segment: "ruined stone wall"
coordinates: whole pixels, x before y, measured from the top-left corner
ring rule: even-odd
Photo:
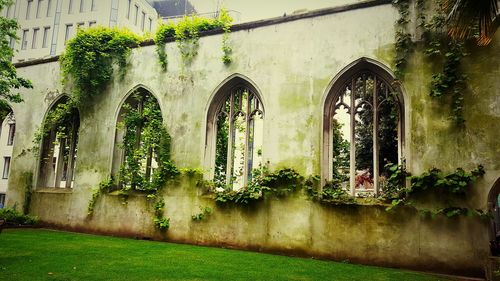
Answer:
[[[226,246],[276,252],[291,253],[390,266],[479,275],[488,254],[488,222],[475,217],[426,219],[410,209],[399,209],[394,213],[387,213],[382,206],[325,206],[310,200],[300,191],[286,198],[270,197],[249,207],[230,207],[218,206],[196,186],[196,180],[183,177],[168,184],[163,194],[166,204],[165,215],[171,219],[170,229],[164,235],[154,229],[147,201],[142,195],[131,195],[125,205],[119,196],[105,195],[97,203],[93,218],[86,218],[87,206],[92,194],[91,189],[110,174],[117,116],[120,106],[129,92],[141,84],[159,100],[165,124],[172,137],[173,160],[178,167],[208,169],[205,159],[205,141],[207,110],[215,91],[226,80],[235,75],[245,78],[257,88],[265,108],[263,157],[272,170],[287,167],[293,168],[303,175],[319,175],[321,171],[323,101],[333,78],[346,66],[362,57],[370,58],[390,68],[394,52],[394,23],[398,16],[397,12],[390,4],[385,4],[243,29],[230,33],[233,64],[226,66],[221,61],[221,33],[200,38],[198,53],[191,65],[184,65],[175,42],[167,43],[168,71],[162,71],[153,45],[134,49],[130,57],[126,75],[123,79],[115,78],[106,92],[101,93],[92,106],[80,112],[81,120],[74,189],[38,189],[33,192],[30,211],[45,222],[56,226],[83,231],[155,238],[197,244]],[[474,95],[466,95],[465,117],[467,121],[465,130],[454,129],[446,104],[430,98],[428,94],[432,70],[428,60],[419,51],[413,56],[403,84],[405,102],[406,144],[405,155],[409,170],[417,174],[433,166],[450,172],[458,167],[469,169],[481,164],[485,165],[486,175],[474,185],[474,191],[466,203],[471,207],[485,209],[488,192],[500,174],[500,110],[500,58],[499,54],[500,32],[489,47],[472,52],[464,67],[470,76],[469,85]],[[46,62],[18,68],[19,74],[33,81],[34,89],[22,91],[25,103],[12,105],[18,125],[9,182],[8,205],[23,205],[26,177],[37,174],[37,159],[29,150],[35,133],[51,104],[65,91],[61,86],[59,62]],[[203,221],[195,222],[190,219],[200,206],[211,206],[215,212]]]

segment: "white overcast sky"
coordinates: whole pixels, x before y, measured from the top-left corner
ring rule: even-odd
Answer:
[[[238,11],[240,14],[239,23],[281,16],[285,13],[288,15],[293,13],[295,11],[305,9],[312,10],[329,7],[333,7],[363,1],[361,0],[190,0],[191,4],[194,6],[198,13],[211,12],[216,11],[218,6],[223,6],[230,10]]]

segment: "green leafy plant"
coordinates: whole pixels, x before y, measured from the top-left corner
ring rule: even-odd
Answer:
[[[440,169],[434,168],[431,169],[419,176],[410,176],[411,186],[408,192],[409,195],[428,190],[435,190],[441,192],[446,192],[464,195],[470,186],[469,184],[485,174],[483,165],[479,165],[478,167],[467,173],[463,168],[458,168],[452,173],[444,175]]]
[[[206,207],[201,207],[200,205],[200,213],[195,214],[191,216],[192,220],[195,221],[200,221],[202,220],[211,214],[212,214],[213,210],[209,207],[205,206]]]
[[[231,61],[230,53],[233,51],[229,45],[229,36],[232,20],[226,9],[222,9],[218,17],[213,19],[201,17],[194,15],[190,17],[186,16],[181,20],[175,24],[171,22],[165,24],[161,24],[157,30],[155,37],[156,51],[158,55],[159,62],[163,70],[166,70],[168,65],[166,50],[165,51],[166,42],[171,38],[175,39],[183,61],[186,64],[190,64],[197,54],[199,45],[199,33],[205,31],[220,29],[224,30],[222,49],[224,54],[222,59],[225,64],[229,64]]]
[[[164,199],[155,195],[149,195],[147,199],[154,200],[153,206],[154,212],[153,222],[156,228],[160,230],[161,231],[166,231],[170,226],[170,219],[165,217],[164,215],[165,203]]]
[[[32,82],[27,79],[18,76],[16,68],[13,65],[11,60],[14,54],[13,50],[10,46],[10,40],[19,40],[16,33],[19,28],[19,25],[16,20],[3,17],[0,17],[0,120],[3,120],[12,110],[7,102],[18,103],[22,101],[20,94],[12,91],[12,89],[19,89],[24,88],[29,89],[33,88]],[[13,5],[11,0],[0,0],[0,11],[4,11],[6,6]]]
[[[113,77],[113,64],[118,65],[121,77],[125,72],[126,61],[131,49],[138,46],[140,38],[128,30],[124,29],[97,27],[85,29],[79,29],[76,36],[67,42],[65,51],[60,57],[64,85],[72,85],[72,94],[71,96],[77,106],[84,102],[91,100],[100,93],[104,92],[105,88]]]
[[[1,218],[5,220],[7,224],[22,225],[33,225],[37,223],[38,223],[38,218],[34,216],[28,215],[23,214],[17,211],[13,208],[4,208],[0,209],[0,218]]]
[[[90,200],[89,201],[87,209],[87,216],[90,217],[93,215],[95,206],[98,199],[102,194],[102,193],[109,192],[112,188],[114,184],[114,181],[112,177],[108,177],[99,183],[98,187],[92,189],[92,196]]]
[[[407,61],[413,45],[413,43],[411,39],[411,35],[408,30],[408,25],[410,21],[409,16],[410,15],[409,8],[411,0],[393,0],[392,3],[398,10],[400,16],[396,22],[395,43],[395,73],[398,78],[401,78],[407,65]]]
[[[385,185],[382,190],[382,197],[387,200],[391,200],[405,197],[407,191],[405,187],[406,185],[406,180],[410,175],[410,173],[406,171],[405,165],[401,165],[390,163],[385,164],[385,169],[388,173],[387,181]]]

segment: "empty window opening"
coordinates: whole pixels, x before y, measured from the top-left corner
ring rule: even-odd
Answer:
[[[68,98],[63,97],[51,108],[45,120],[50,120],[45,126],[43,132],[39,174],[37,186],[39,187],[72,188],[74,181],[74,173],[76,164],[77,156],[78,132],[80,123],[77,109],[69,105]]]
[[[218,187],[238,190],[244,188],[251,179],[253,170],[259,168],[262,163],[263,127],[264,110],[261,102],[259,98],[250,88],[243,84],[240,84],[230,89],[225,98],[220,104],[215,114],[214,119],[215,154],[214,173],[214,181]]]
[[[118,180],[118,189],[131,190],[149,190],[157,187],[156,183],[160,177],[166,177],[165,168],[169,161],[169,148],[168,144],[170,139],[163,125],[163,119],[160,107],[155,97],[145,89],[139,88],[132,93],[125,101],[118,116],[113,163],[113,173]]]
[[[401,152],[402,134],[402,106],[400,92],[387,81],[375,72],[367,69],[362,69],[344,80],[343,84],[336,88],[335,97],[326,112],[328,125],[325,140],[329,149],[328,178],[332,186],[341,188],[356,196],[372,196],[384,191],[386,186],[389,173],[389,166],[403,164]]]

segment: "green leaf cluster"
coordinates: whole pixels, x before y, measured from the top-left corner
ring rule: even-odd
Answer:
[[[127,29],[97,27],[85,29],[79,29],[76,36],[67,42],[65,52],[61,55],[60,60],[62,69],[63,83],[73,85],[72,98],[77,106],[84,102],[88,102],[100,93],[104,92],[106,87],[113,77],[113,65],[117,65],[120,71],[120,75],[124,76],[126,61],[131,49],[139,45],[140,38]]]
[[[199,45],[199,33],[205,31],[220,29],[224,30],[223,41],[223,45],[222,49],[224,54],[222,59],[225,64],[229,64],[231,61],[230,53],[233,51],[229,45],[229,34],[232,23],[232,19],[224,8],[223,8],[217,18],[206,18],[194,15],[190,17],[186,16],[177,23],[169,22],[165,24],[161,24],[157,29],[155,37],[156,51],[158,55],[159,62],[163,70],[166,70],[168,65],[168,57],[165,49],[166,43],[169,38],[174,38],[180,51],[182,59],[186,64],[190,64],[197,54],[197,50]]]
[[[14,54],[13,50],[10,46],[10,40],[18,40],[16,33],[19,27],[19,25],[15,19],[11,19],[0,17],[0,120],[2,120],[12,111],[8,103],[18,103],[22,101],[22,99],[19,93],[12,92],[12,89],[18,89],[25,88],[29,89],[33,88],[31,81],[18,76],[16,68],[12,64],[11,60]],[[11,0],[0,0],[0,11],[3,11],[6,6],[13,5]]]
[[[114,181],[112,177],[110,177],[100,182],[97,188],[92,189],[92,196],[88,204],[87,211],[87,216],[90,217],[92,216],[94,211],[95,205],[98,199],[101,195],[102,193],[109,192],[112,188],[114,185]]]
[[[211,214],[212,214],[213,211],[212,208],[205,206],[207,207],[201,207],[200,205],[200,213],[195,214],[191,216],[192,220],[195,221],[200,221],[202,220]]]
[[[28,215],[23,214],[17,211],[13,208],[4,208],[0,209],[0,218],[4,219],[5,220],[7,224],[22,225],[33,225],[37,223],[38,222],[38,218],[34,216]]]
[[[433,191],[450,193],[464,195],[470,186],[470,183],[474,182],[480,177],[484,175],[485,171],[483,166],[479,165],[478,167],[468,172],[461,168],[457,168],[454,172],[445,175],[440,169],[434,168],[430,169],[419,176],[411,176],[410,179],[411,185],[408,191],[409,195],[429,190]]]

